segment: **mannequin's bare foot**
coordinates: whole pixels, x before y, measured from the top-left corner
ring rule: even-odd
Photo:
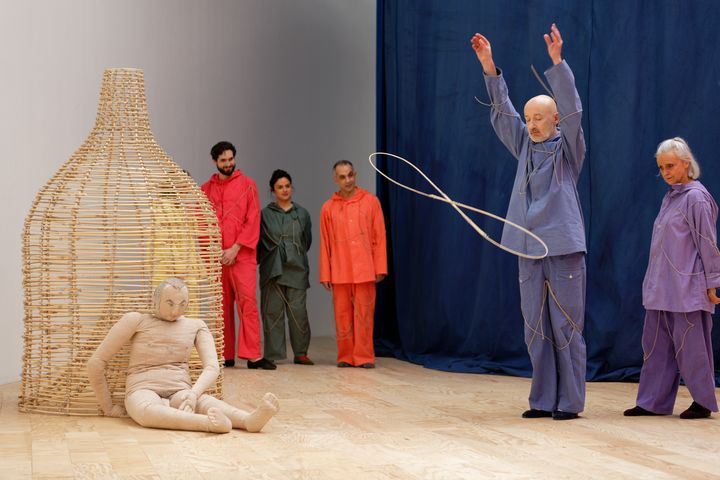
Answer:
[[[231,421],[222,411],[217,408],[212,407],[207,410],[207,415],[209,419],[209,431],[215,433],[227,433],[231,431],[232,427]]]
[[[265,425],[279,410],[279,402],[276,396],[271,393],[266,393],[263,397],[259,406],[245,418],[245,429],[249,432],[259,432]]]

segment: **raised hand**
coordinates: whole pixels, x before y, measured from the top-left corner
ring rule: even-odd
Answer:
[[[557,26],[553,23],[551,27],[551,31],[550,34],[545,34],[544,39],[548,49],[548,53],[554,65],[556,65],[562,62],[562,58],[561,53],[562,49],[563,41]]]
[[[471,45],[478,59],[483,66],[483,69],[486,75],[496,75],[496,70],[492,55],[492,51],[490,43],[483,35],[476,33],[471,39]]]

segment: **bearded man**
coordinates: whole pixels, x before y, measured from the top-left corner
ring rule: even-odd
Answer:
[[[218,171],[201,188],[214,208],[219,224],[222,240],[222,278],[224,325],[224,358],[226,367],[234,367],[236,357],[247,360],[247,368],[273,370],[277,368],[274,363],[262,357],[261,350],[260,324],[257,306],[256,287],[256,272],[257,268],[256,253],[260,230],[260,205],[256,182],[235,167],[235,159],[236,149],[231,142],[221,141],[211,148],[211,157]],[[235,349],[235,305],[237,308],[239,317],[239,328],[237,334],[237,353]]]

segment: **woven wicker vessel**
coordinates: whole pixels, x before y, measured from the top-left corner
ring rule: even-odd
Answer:
[[[38,193],[25,222],[23,244],[23,279],[25,301],[24,355],[19,407],[21,411],[76,415],[96,415],[100,410],[89,387],[85,369],[87,360],[120,316],[128,311],[150,311],[153,287],[169,275],[183,277],[189,286],[190,304],[186,314],[206,321],[216,340],[218,352],[223,349],[220,268],[221,245],[216,216],[197,184],[171,160],[157,144],[151,132],[144,91],[143,71],[135,69],[108,69],[104,74],[95,126],[83,144]],[[123,404],[128,351],[127,347],[109,363],[106,374],[114,402]],[[202,367],[194,351],[190,366],[194,380]],[[222,375],[211,394],[221,397]]]

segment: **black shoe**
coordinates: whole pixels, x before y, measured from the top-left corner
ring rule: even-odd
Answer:
[[[272,361],[262,358],[257,361],[253,361],[249,360],[247,362],[247,369],[252,369],[275,370],[277,367]]]
[[[338,368],[347,368],[352,367],[352,365],[346,362],[338,362],[337,365]]]
[[[557,410],[553,412],[552,411],[552,416],[553,420],[570,420],[579,418],[579,417],[578,413],[568,412],[566,412]]]
[[[374,369],[375,367],[374,363],[363,363],[365,364],[361,364],[360,367],[366,369]]]
[[[552,417],[553,413],[549,411],[540,410],[538,409],[531,409],[526,411],[522,413],[522,418],[543,418]]]
[[[680,414],[680,419],[692,419],[709,418],[711,415],[711,411],[694,401],[693,401],[689,408],[684,411]]]
[[[224,361],[224,367],[234,367],[235,365],[235,360],[233,359],[230,360],[226,359]]]
[[[649,411],[639,406],[636,406],[632,408],[625,410],[623,414],[625,416],[656,416],[661,415],[650,411]]]

